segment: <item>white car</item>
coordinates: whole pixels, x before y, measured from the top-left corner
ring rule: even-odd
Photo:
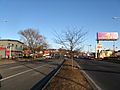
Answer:
[[[45,58],[46,59],[50,59],[53,58],[49,55],[46,55]]]

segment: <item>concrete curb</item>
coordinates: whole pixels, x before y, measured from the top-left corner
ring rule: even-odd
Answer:
[[[84,70],[80,70],[83,74],[89,83],[93,88],[95,90],[102,90],[92,79]]]
[[[83,69],[82,71],[82,67],[75,61],[77,64],[78,69],[79,68],[81,72],[87,80],[90,85],[92,86],[93,90],[102,90],[92,79]]]
[[[61,67],[63,64],[65,60],[57,67],[57,68],[52,71],[46,76],[35,85],[29,90],[44,90],[46,87],[54,77],[59,71],[61,68]]]
[[[55,73],[46,84],[42,89],[43,90],[44,90],[51,81],[57,74],[58,72],[59,74],[59,70],[60,71],[62,67],[64,62],[66,61],[64,60],[58,67],[56,70],[57,70]]]

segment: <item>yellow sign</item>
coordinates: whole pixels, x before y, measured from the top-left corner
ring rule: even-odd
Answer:
[[[100,43],[98,43],[97,46],[97,48],[102,48],[102,44]]]

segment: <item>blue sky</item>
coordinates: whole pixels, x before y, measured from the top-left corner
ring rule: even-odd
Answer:
[[[15,39],[20,39],[20,37],[18,34],[19,31],[27,28],[31,28],[38,29],[41,34],[44,35],[51,46],[52,47],[58,48],[62,46],[60,46],[56,45],[53,40],[54,39],[54,35],[53,34],[54,30],[58,30],[58,32],[65,30],[65,27],[68,26],[74,25],[78,27],[85,27],[82,29],[89,32],[86,36],[86,40],[84,43],[85,45],[84,50],[88,51],[88,45],[92,44],[91,49],[95,51],[96,37],[96,33],[98,32],[102,32],[106,31],[108,32],[112,32],[117,31],[120,35],[120,19],[116,20],[113,20],[112,17],[116,16],[120,16],[120,0],[0,0],[0,36],[3,40],[4,38]],[[107,49],[111,48],[112,49],[113,42],[107,41],[102,41],[103,45],[104,48]],[[116,42],[116,48],[117,46],[119,50],[120,48],[120,40],[119,40],[117,41]],[[4,20],[6,20],[9,22],[4,22]]]

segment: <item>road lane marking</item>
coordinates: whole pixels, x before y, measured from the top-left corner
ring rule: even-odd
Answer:
[[[79,65],[77,66],[81,69],[80,70],[88,81],[93,88],[95,90],[102,90],[102,88],[97,84],[95,82],[83,69],[82,71],[82,67]]]
[[[83,70],[80,71],[85,75],[85,76],[87,80],[87,77],[90,82],[90,83],[94,84],[91,86],[94,86],[92,87],[96,89],[94,90],[102,90],[102,88],[96,84],[94,80]]]
[[[9,68],[10,69],[16,69],[24,66],[17,66]]]
[[[41,67],[43,67],[49,64],[46,64],[32,69],[31,69],[18,73],[4,78],[0,80],[1,81],[3,81],[14,77],[20,75],[31,71],[35,69],[37,69]]]

